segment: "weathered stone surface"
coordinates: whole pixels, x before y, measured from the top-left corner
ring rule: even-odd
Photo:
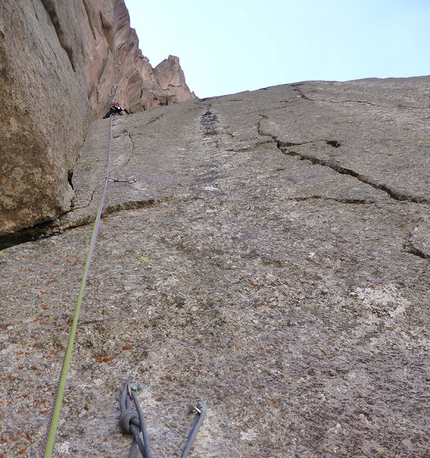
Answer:
[[[176,64],[174,68],[170,66],[172,81],[180,82],[175,93],[168,87],[162,87],[152,66],[139,48],[139,42],[135,29],[131,28],[129,13],[123,0],[75,0],[66,4],[57,0],[42,0],[56,28],[60,44],[66,51],[75,71],[79,71],[84,65],[87,94],[93,118],[101,118],[106,112],[115,98],[131,111],[136,112],[167,104],[193,99],[195,95],[189,90],[177,57],[172,57]],[[151,97],[151,105],[142,99],[144,93]],[[166,71],[159,74],[164,84]]]
[[[140,398],[146,416],[154,457],[180,456],[190,423],[184,408],[202,398],[210,407],[190,457],[197,457],[338,457],[429,457],[429,319],[428,198],[427,151],[429,147],[430,77],[400,80],[373,80],[342,83],[309,82],[177,105],[114,119],[111,178],[126,179],[134,174],[135,183],[110,182],[105,210],[88,284],[56,444],[56,456],[125,456],[132,440],[118,431],[118,390],[129,375],[150,387]],[[0,410],[4,456],[34,456],[39,450],[61,364],[92,226],[84,225],[51,238],[6,249],[0,258],[1,374]],[[63,227],[82,224],[94,217],[103,183],[110,121],[93,122],[73,178],[77,197],[74,211],[61,220]]]
[[[171,96],[172,96],[173,101],[180,101],[189,100],[193,98],[190,94],[189,88],[186,84],[184,72],[182,70],[179,63],[179,58],[175,56],[169,55],[169,57],[156,66],[154,70],[154,74],[162,90]]]
[[[84,139],[89,119],[103,117],[114,98],[134,112],[195,98],[186,84],[177,57],[168,72],[156,71],[164,84],[167,76],[172,82],[165,90],[161,87],[147,58],[142,55],[135,30],[131,28],[128,11],[123,0],[74,0],[65,2],[61,0],[24,0],[19,2],[7,0],[0,3],[0,95],[5,111],[0,122],[1,147],[0,154],[0,234],[5,234],[52,219],[69,210],[73,192],[68,182]]]
[[[60,42],[56,29],[55,15],[50,16],[40,0],[35,2],[26,0],[19,2],[6,0],[0,3],[0,93],[4,111],[0,121],[0,235],[54,218],[69,209],[73,193],[68,181],[68,172],[72,170],[82,145],[89,117],[88,102],[86,98],[84,74],[74,71],[82,64],[69,46],[68,37]],[[67,10],[71,7],[70,2],[64,2],[63,9]]]

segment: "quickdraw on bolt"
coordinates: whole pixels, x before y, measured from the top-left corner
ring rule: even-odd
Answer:
[[[120,400],[120,409],[121,411],[119,419],[120,426],[123,432],[127,434],[133,435],[133,442],[128,456],[130,458],[135,456],[136,449],[138,448],[143,458],[152,458],[152,453],[150,447],[148,435],[142,411],[137,398],[137,393],[146,389],[146,385],[142,384],[131,384],[131,377],[129,377],[125,383],[122,392]],[[196,412],[184,450],[180,458],[187,458],[198,431],[203,421],[207,415],[207,403],[200,401],[192,407],[191,411]],[[136,411],[131,408],[131,401],[133,401]]]

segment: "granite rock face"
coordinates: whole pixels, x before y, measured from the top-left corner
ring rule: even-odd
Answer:
[[[172,74],[172,66],[156,73],[139,49],[136,31],[131,28],[128,11],[123,0],[75,0],[69,1],[51,0],[21,1],[3,0],[0,5],[0,94],[5,111],[0,122],[1,145],[0,156],[0,235],[56,218],[70,209],[73,191],[68,181],[85,137],[89,121],[103,116],[114,98],[134,112],[195,98],[187,86],[177,59],[173,58],[177,75]],[[182,82],[180,87],[162,89],[158,77],[165,84],[166,80]]]
[[[120,389],[129,375],[149,388],[140,396],[154,457],[180,456],[191,422],[185,408],[199,400],[207,401],[210,410],[189,457],[429,457],[430,322],[428,292],[430,280],[429,217],[430,77],[408,79],[366,80],[343,83],[309,82],[176,105],[114,119],[110,176],[121,181],[109,183],[105,208],[84,301],[55,447],[55,456],[126,456],[132,441],[118,427]],[[63,357],[87,249],[104,179],[110,121],[97,120],[92,124],[75,172],[76,208],[58,222],[62,234],[3,250],[0,259],[1,382],[0,401],[1,448],[4,456],[38,456]]]
[[[86,133],[90,114],[85,89],[85,76],[79,70],[83,63],[83,57],[72,50],[70,37],[56,32],[56,15],[46,1],[47,10],[41,1],[32,2],[27,0],[20,2],[5,0],[0,3],[0,88],[2,104],[4,108],[0,123],[0,235],[34,224],[53,219],[70,208],[73,192],[68,182],[68,174],[72,171]],[[64,12],[71,8],[71,2],[62,2]]]
[[[156,66],[154,70],[154,75],[158,82],[163,92],[167,93],[171,97],[173,102],[178,101],[189,100],[189,90],[186,85],[185,76],[180,66],[178,57],[169,55],[169,57]]]
[[[139,48],[139,41],[135,30],[130,27],[130,16],[123,0],[115,0],[112,14],[99,14],[96,3],[92,6],[97,16],[91,24],[97,24],[97,18],[104,18],[98,25],[93,33],[101,39],[103,46],[96,46],[96,60],[100,68],[98,75],[112,77],[110,83],[100,84],[98,80],[99,76],[95,79],[88,78],[87,82],[92,81],[88,88],[91,93],[95,90],[96,98],[93,97],[92,109],[98,116],[105,113],[107,109],[106,101],[111,102],[113,96],[132,112],[147,110],[163,105],[169,105],[195,98],[195,94],[191,92],[186,83],[185,78],[177,57],[170,56],[167,60],[175,63],[164,70],[157,70],[158,66],[154,69]],[[105,58],[101,59],[99,55],[100,49],[106,49],[107,54],[111,51],[110,65],[114,66],[114,72],[105,70]],[[170,86],[164,87],[166,78],[179,83],[176,91],[172,91]],[[105,29],[111,30],[113,34],[113,41],[104,39]],[[109,90],[107,94],[100,96],[97,92],[100,86],[104,91]],[[105,8],[105,2],[100,2],[100,8]]]

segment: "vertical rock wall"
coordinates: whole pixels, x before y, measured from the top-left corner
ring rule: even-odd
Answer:
[[[0,120],[0,235],[54,218],[70,208],[73,193],[68,181],[68,174],[73,168],[76,157],[84,139],[89,117],[88,101],[86,95],[84,74],[78,70],[82,62],[72,48],[64,48],[67,38],[63,35],[62,46],[56,28],[58,16],[48,12],[41,1],[23,0],[19,2],[12,0],[2,0],[0,7],[0,95],[3,108]]]
[[[131,28],[128,11],[123,0],[19,0],[3,0],[0,4],[0,97],[4,109],[0,122],[0,235],[54,219],[72,207],[73,191],[68,179],[71,175],[90,121],[103,116],[114,98],[134,112],[190,99],[196,97],[186,85],[184,75],[176,57],[171,56],[154,70],[139,49],[136,31]]]

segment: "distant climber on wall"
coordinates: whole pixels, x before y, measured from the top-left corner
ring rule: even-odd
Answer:
[[[122,115],[124,111],[126,114],[130,114],[128,110],[127,110],[120,104],[116,101],[115,100],[112,106],[111,106],[109,110],[106,114],[103,119],[109,118],[111,115],[116,114]]]

